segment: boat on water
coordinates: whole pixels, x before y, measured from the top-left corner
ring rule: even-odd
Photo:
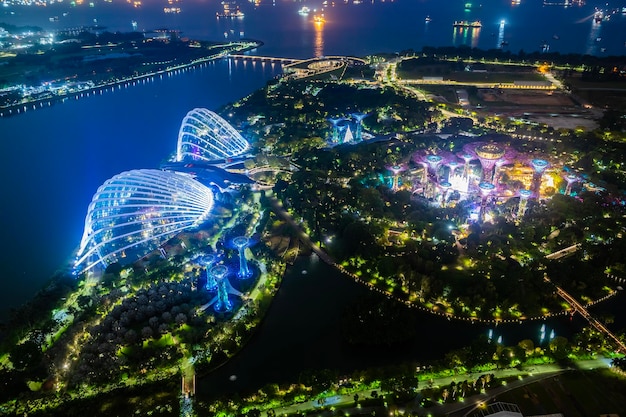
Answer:
[[[305,16],[309,14],[310,10],[308,7],[304,6],[297,12],[301,15]]]
[[[474,5],[470,2],[466,2],[464,6],[464,9],[468,11],[474,9],[478,8],[482,8],[482,5],[480,4],[478,5]]]
[[[221,13],[217,11],[216,16],[219,18],[243,18],[244,14],[239,8],[239,7],[235,1],[222,1],[221,3],[223,9]]]
[[[433,20],[429,17],[431,16],[426,16],[425,21],[427,23],[431,21]]]
[[[604,13],[600,10],[596,10],[593,17],[595,23],[601,23],[604,18]]]
[[[325,18],[323,14],[318,14],[320,15],[315,15],[313,19],[314,22],[320,24],[318,23],[323,23],[325,22]]]
[[[483,24],[479,21],[475,21],[471,22],[463,20],[461,21],[456,21],[453,23],[453,27],[470,28],[481,28]]]

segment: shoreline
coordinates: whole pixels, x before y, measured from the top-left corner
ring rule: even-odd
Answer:
[[[144,81],[156,77],[182,70],[193,69],[209,62],[226,57],[234,52],[239,53],[243,53],[263,46],[264,42],[256,40],[249,40],[243,42],[255,44],[233,50],[225,50],[218,53],[201,58],[198,58],[186,63],[168,67],[162,70],[150,72],[114,81],[107,81],[96,85],[90,80],[78,82],[89,86],[67,93],[57,95],[51,92],[49,96],[8,106],[0,106],[0,118],[15,116],[25,113],[28,111],[34,111],[43,108],[46,102],[48,107],[59,102],[63,102],[69,99],[79,99],[85,97],[90,97],[92,92],[95,96],[99,91],[101,94],[111,88],[111,92],[116,87],[132,85],[139,81]]]

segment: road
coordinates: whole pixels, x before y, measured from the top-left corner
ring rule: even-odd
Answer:
[[[455,416],[466,416],[482,404],[505,392],[545,379],[550,378],[570,370],[589,370],[609,367],[610,361],[602,356],[596,359],[579,361],[575,363],[575,368],[563,368],[556,364],[537,365],[521,371],[515,368],[491,371],[484,374],[493,374],[498,378],[505,378],[521,376],[520,379],[490,390],[485,393],[472,396],[461,402],[438,404],[428,408],[421,407],[414,400],[396,408],[400,415],[411,412]],[[320,414],[330,407],[354,405],[354,393],[327,397],[322,404],[315,400],[283,407],[273,408],[276,416],[307,412],[313,410],[318,410]],[[475,379],[482,374],[461,374],[454,376],[437,378],[432,381],[433,387],[440,387],[449,385],[453,382],[458,382]],[[342,410],[346,413],[351,414],[357,413],[362,414],[370,409],[357,407]],[[356,392],[361,400],[371,398],[372,389]],[[385,416],[389,411],[384,407],[371,407],[371,411],[384,411]],[[267,410],[261,413],[261,417],[267,417]],[[422,387],[426,383],[421,381]]]

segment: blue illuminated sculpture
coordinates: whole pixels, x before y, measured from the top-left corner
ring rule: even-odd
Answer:
[[[362,135],[362,121],[364,118],[368,116],[368,114],[366,113],[352,113],[351,115],[355,122],[356,127],[355,132],[354,138],[355,142],[360,142],[363,140]]]
[[[223,265],[216,265],[211,268],[209,272],[215,281],[217,285],[217,299],[214,308],[215,312],[228,312],[232,310],[232,305],[228,297],[230,286],[227,277],[229,271],[227,267]]]
[[[331,123],[332,127],[331,141],[334,145],[335,144],[339,143],[340,134],[339,127],[339,123],[343,121],[345,119],[341,118],[328,118],[327,120]]]
[[[208,254],[201,257],[199,262],[205,267],[206,275],[207,280],[205,288],[209,291],[215,291],[217,288],[217,283],[214,277],[210,272],[210,268],[214,265],[217,259],[216,256],[212,254]]]
[[[245,256],[245,249],[249,246],[250,239],[244,236],[240,236],[233,239],[233,244],[238,250],[240,263],[240,267],[238,275],[239,278],[244,279],[249,278],[252,274],[248,267],[247,260]]]

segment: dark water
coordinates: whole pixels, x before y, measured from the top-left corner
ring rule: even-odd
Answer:
[[[554,330],[556,336],[569,337],[582,326],[582,319],[562,316],[544,321],[527,322],[523,325],[513,324],[490,326],[447,319],[414,310],[417,335],[413,341],[397,347],[355,348],[343,342],[341,320],[345,307],[365,297],[374,296],[370,291],[314,257],[300,257],[287,274],[265,320],[256,332],[253,338],[240,353],[220,368],[197,381],[197,392],[201,399],[259,388],[268,383],[297,382],[300,373],[313,369],[330,369],[347,373],[372,367],[387,366],[441,359],[446,352],[469,344],[482,334],[489,335],[490,330],[493,339],[504,344],[513,345],[524,339],[532,339],[536,346],[545,346],[548,341],[540,339],[541,329],[544,324],[547,337]]]
[[[217,19],[215,15],[221,6],[219,1],[187,1],[180,4],[182,12],[178,14],[163,14],[164,3],[144,1],[145,5],[137,9],[127,4],[98,3],[93,7],[71,7],[67,4],[57,4],[44,8],[17,8],[0,10],[0,21],[16,24],[35,24],[52,29],[70,26],[93,25],[94,21],[112,30],[130,31],[132,20],[137,22],[138,31],[165,27],[181,30],[187,36],[203,39],[238,39],[241,35],[267,42],[262,52],[266,54],[293,57],[340,54],[362,55],[374,52],[392,52],[410,48],[419,49],[424,46],[443,46],[464,44],[486,49],[499,47],[504,40],[511,51],[538,51],[544,43],[549,45],[550,51],[618,55],[626,54],[626,15],[619,12],[599,24],[594,24],[591,18],[596,6],[608,13],[626,6],[626,0],[610,1],[589,0],[584,7],[542,6],[542,0],[523,0],[519,6],[512,5],[510,0],[492,0],[472,1],[474,7],[468,11],[464,6],[467,0],[400,0],[383,2],[370,0],[357,5],[335,0],[336,6],[323,10],[326,21],[322,26],[312,23],[313,9],[321,9],[321,0],[296,2],[262,0],[259,6],[245,1],[238,2],[245,15],[243,19]],[[455,20],[482,21],[481,30],[456,30],[451,26]],[[312,10],[308,16],[301,16],[297,12],[304,4]],[[59,16],[59,22],[48,22],[51,16]],[[424,21],[427,16],[431,17],[431,22]]]

